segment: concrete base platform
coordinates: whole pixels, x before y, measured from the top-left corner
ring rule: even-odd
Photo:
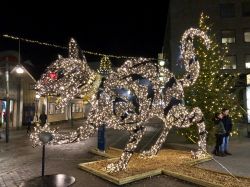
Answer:
[[[169,149],[164,149],[159,152],[158,155],[152,158],[140,158],[137,153],[134,154],[129,163],[128,167],[125,171],[121,171],[117,173],[110,173],[106,172],[105,168],[109,163],[116,162],[121,154],[123,150],[112,148],[110,148],[104,152],[101,152],[96,149],[91,149],[91,152],[109,158],[103,160],[79,164],[79,168],[86,171],[118,185],[122,185],[136,181],[146,178],[162,174],[170,176],[201,186],[217,187],[226,186],[250,186],[250,178],[239,177],[235,178],[233,176],[225,174],[196,167],[199,163],[208,161],[213,158],[208,154],[207,158],[195,160],[191,158],[191,153],[186,151],[182,151]]]

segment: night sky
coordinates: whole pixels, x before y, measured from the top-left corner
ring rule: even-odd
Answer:
[[[0,12],[1,25],[0,30],[1,34],[8,34],[30,39],[66,46],[71,37],[75,38],[82,49],[102,53],[118,55],[152,57],[157,58],[157,54],[162,49],[168,9],[167,3],[161,4],[156,2],[152,3],[144,3],[139,6],[132,3],[127,3],[107,4],[101,4],[98,2],[94,2],[84,5],[82,0],[82,5],[76,3],[60,5],[61,6],[44,5],[36,1],[36,4],[30,5],[30,7],[7,5]],[[67,50],[55,48],[28,43],[21,42],[21,55],[23,61],[30,60],[35,65],[36,75],[42,73],[47,65],[57,58],[57,54],[67,55]],[[18,42],[14,40],[6,39],[0,36],[0,50],[18,50]],[[99,61],[101,57],[86,55],[87,61]],[[115,59],[111,59],[112,63],[117,66],[120,62]]]

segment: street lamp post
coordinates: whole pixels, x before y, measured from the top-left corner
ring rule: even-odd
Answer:
[[[9,91],[9,65],[10,64],[6,63],[6,69],[5,73],[6,81],[6,111],[5,116],[6,114],[5,118],[6,124],[6,143],[10,142],[9,141],[9,128],[10,114],[9,112],[10,108],[10,104]]]
[[[5,116],[6,128],[5,133],[6,131],[6,143],[10,142],[9,141],[9,134],[10,118],[10,98],[9,89],[10,73],[10,67],[8,61],[7,61],[5,65],[5,71],[6,87],[6,111]],[[23,66],[18,65],[14,67],[14,68],[18,74],[20,74],[24,73],[24,71],[22,67]]]
[[[41,186],[53,186],[57,187],[66,186],[70,186],[75,182],[75,178],[73,176],[69,176],[64,174],[57,174],[49,175],[45,175],[45,145],[52,141],[54,137],[53,136],[50,132],[46,132],[44,131],[39,134],[39,139],[42,143],[42,172],[40,177],[36,177],[27,181],[22,183],[21,185],[22,187]]]

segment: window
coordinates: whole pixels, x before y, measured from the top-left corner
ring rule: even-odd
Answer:
[[[224,30],[226,31],[222,31],[222,38],[221,42],[224,43],[235,43],[235,31],[231,30]]]
[[[246,69],[250,69],[250,55],[245,55],[245,67]]]
[[[229,3],[225,4],[220,4],[220,13],[221,17],[227,18],[228,17],[234,17],[235,15],[235,5],[232,3]]]
[[[64,107],[59,109],[56,109],[56,104],[54,103],[49,103],[49,114],[60,114],[64,113]]]
[[[75,104],[72,104],[71,106],[72,108],[71,107],[72,112],[75,112]]]
[[[246,92],[247,106],[247,113],[248,123],[250,123],[250,86],[247,86],[246,88]],[[248,74],[247,77],[247,83],[248,85],[250,81],[249,80],[250,78]]]
[[[250,85],[250,74],[247,74],[247,85]],[[249,91],[249,93],[250,93],[250,92]],[[250,105],[249,104],[249,106],[250,106]]]
[[[72,104],[72,112],[82,112],[83,110],[82,104],[78,103],[74,103],[76,104]]]
[[[49,114],[55,114],[55,103],[49,103]]]
[[[234,55],[232,56],[226,56],[225,58],[225,62],[222,69],[236,69],[236,56]]]
[[[64,107],[63,107],[59,109],[56,109],[55,112],[57,114],[63,114],[64,112]]]
[[[243,2],[242,5],[242,16],[247,17],[249,17],[250,15],[250,2]]]
[[[244,32],[244,42],[250,42],[250,29],[245,31]]]

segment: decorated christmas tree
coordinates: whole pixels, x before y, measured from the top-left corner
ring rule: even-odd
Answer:
[[[111,62],[108,56],[103,56],[101,59],[100,66],[98,71],[101,75],[105,76],[108,75],[111,69]]]
[[[241,118],[244,111],[237,100],[237,98],[234,92],[235,84],[238,78],[239,74],[235,73],[225,73],[224,68],[230,66],[230,62],[228,62],[225,58],[228,51],[226,46],[220,46],[217,44],[215,36],[212,32],[212,28],[209,23],[209,17],[201,13],[199,24],[199,28],[207,33],[210,38],[212,42],[210,48],[208,49],[201,44],[201,41],[197,41],[196,46],[196,52],[198,60],[200,64],[200,74],[196,82],[193,86],[186,88],[185,92],[185,102],[187,106],[194,107],[198,107],[203,111],[206,127],[208,134],[209,141],[210,143],[214,134],[213,130],[214,124],[213,120],[215,112],[220,112],[224,108],[230,109],[230,116],[232,117],[233,125],[234,125],[232,133],[237,135],[237,121]],[[192,141],[197,141],[197,136],[193,135],[198,133],[195,126],[191,126],[189,129],[185,129],[178,131]]]

